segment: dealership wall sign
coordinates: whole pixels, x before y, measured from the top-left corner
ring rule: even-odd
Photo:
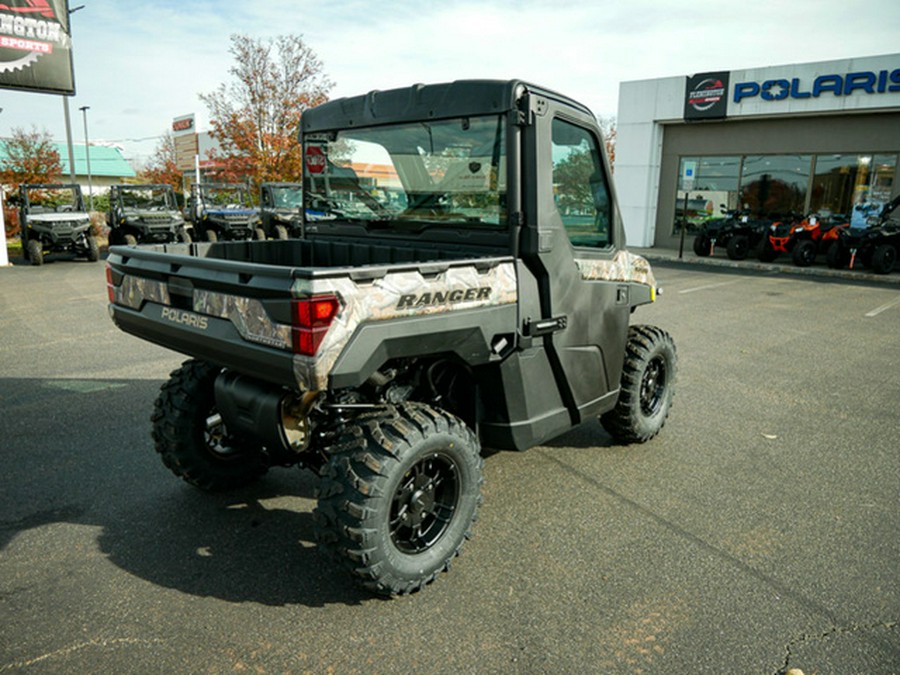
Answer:
[[[686,91],[684,111],[684,119],[707,119],[722,118],[726,116],[727,108],[727,95],[729,80],[729,72],[714,72],[697,74],[686,78]]]
[[[72,47],[69,32],[68,0],[0,0],[0,88],[17,89],[58,94],[74,94],[75,90],[72,62]]]
[[[889,92],[900,92],[900,69],[889,70],[851,72],[844,74],[828,74],[820,75],[810,82],[798,77],[770,79],[761,82],[753,81],[735,83],[733,94],[733,103],[740,103],[745,99],[757,97],[765,101],[781,101],[789,98],[796,99],[817,98],[821,96],[849,96],[860,93],[871,94],[883,94]]]

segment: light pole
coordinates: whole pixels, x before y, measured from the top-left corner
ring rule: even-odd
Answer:
[[[71,183],[75,184],[75,176],[74,157],[70,117],[69,106],[69,94],[62,94],[64,117],[67,145],[70,180]],[[83,4],[74,8],[68,9],[69,16],[85,7]],[[67,20],[68,28],[68,35],[71,40],[71,19]]]
[[[78,109],[83,112],[84,126],[85,148],[86,156],[89,199],[89,210],[93,212],[92,189],[92,182],[89,144],[87,118],[87,110],[89,110],[89,106],[83,106]]]

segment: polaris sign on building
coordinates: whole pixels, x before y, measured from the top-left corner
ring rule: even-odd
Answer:
[[[873,211],[900,193],[900,182],[895,180],[900,152],[900,54],[732,71],[711,71],[684,76],[621,83],[619,95],[616,177],[618,195],[630,246],[677,246],[683,221],[689,236],[709,218],[718,216],[720,208],[748,208],[759,217],[778,217],[790,213],[822,213],[851,219]]]

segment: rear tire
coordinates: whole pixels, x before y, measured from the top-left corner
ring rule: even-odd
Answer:
[[[828,267],[834,269],[842,269],[848,267],[850,260],[850,252],[839,242],[833,242],[829,247],[826,254],[826,259]]]
[[[318,504],[314,513],[317,538],[323,551],[335,558],[362,586],[376,594],[391,596],[415,592],[434,580],[439,573],[447,570],[470,534],[481,500],[483,462],[476,437],[461,420],[446,412],[419,404],[405,404],[360,415],[345,427],[328,464],[318,490]]]
[[[677,357],[674,341],[668,333],[654,326],[630,326],[618,400],[614,408],[600,417],[605,429],[620,443],[643,443],[656,436],[665,424],[674,397],[677,366]]]
[[[155,447],[167,467],[176,475],[195,487],[211,492],[231,490],[254,482],[268,470],[268,464],[262,449],[235,444],[229,437],[215,407],[214,382],[221,369],[203,361],[189,360],[171,374],[169,380],[162,386],[151,417]]]

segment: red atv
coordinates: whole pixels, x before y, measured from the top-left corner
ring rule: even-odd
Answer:
[[[759,259],[764,262],[770,262],[776,259],[780,253],[790,253],[794,264],[801,267],[808,267],[814,263],[819,252],[827,250],[828,246],[837,239],[840,230],[849,227],[849,222],[842,222],[842,217],[832,217],[826,220],[814,213],[799,221],[795,219],[774,223],[770,229],[769,236],[763,240],[758,253]]]

